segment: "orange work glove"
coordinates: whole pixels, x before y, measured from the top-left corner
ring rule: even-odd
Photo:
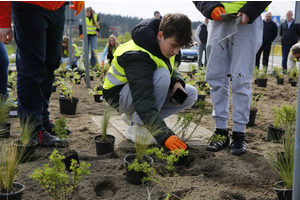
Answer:
[[[81,34],[80,37],[80,39],[83,39],[83,34]]]
[[[172,151],[175,149],[180,150],[178,149],[182,149],[186,150],[187,146],[184,142],[180,140],[177,136],[173,135],[171,136],[165,141],[164,145],[169,149]]]
[[[102,67],[104,67],[104,61],[102,61]]]
[[[69,6],[71,7],[69,8],[78,11],[75,13],[75,17],[76,16],[80,13],[83,8],[84,4],[84,1],[73,1],[73,5]]]
[[[214,8],[214,9],[211,14],[211,18],[216,21],[223,21],[220,15],[224,13],[226,13],[223,7],[218,7]]]

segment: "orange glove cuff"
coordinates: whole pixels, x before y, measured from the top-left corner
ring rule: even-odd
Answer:
[[[178,138],[177,136],[173,135],[171,136],[165,141],[164,145],[169,149],[172,151],[175,149],[182,149],[186,150],[187,146],[184,142],[179,139]]]
[[[83,8],[84,4],[84,1],[73,1],[73,5],[69,6],[71,7],[69,8],[78,11],[75,13],[75,17],[76,16],[80,13]]]
[[[104,61],[102,61],[102,66],[104,66]]]
[[[83,34],[82,35],[81,33],[80,38],[83,39]]]
[[[220,15],[224,13],[226,13],[223,7],[218,7],[214,8],[214,9],[211,14],[211,18],[216,21],[223,21]]]

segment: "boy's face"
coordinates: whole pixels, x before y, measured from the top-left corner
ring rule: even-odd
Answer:
[[[176,41],[175,36],[174,36],[170,38],[165,39],[163,35],[163,32],[160,31],[157,36],[159,46],[162,53],[166,58],[169,58],[175,55],[175,54],[177,55],[181,47]]]

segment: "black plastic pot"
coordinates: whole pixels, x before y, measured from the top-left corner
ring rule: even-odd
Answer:
[[[173,200],[180,200],[182,199],[174,194],[172,194],[172,197],[169,197]],[[165,195],[155,198],[155,200],[164,200],[166,196],[167,195]]]
[[[36,151],[38,147],[38,142],[34,140],[31,140],[29,145],[23,145],[21,140],[15,140],[11,143],[15,146],[17,146],[17,151],[18,149],[19,154],[22,154],[20,161],[22,163],[28,162],[32,160],[33,156]]]
[[[90,76],[90,79],[91,81],[94,80],[94,76]]]
[[[0,193],[0,200],[22,200],[22,195],[25,189],[25,186],[19,183],[13,183],[13,187],[16,188],[20,189],[16,192],[12,193]]]
[[[254,81],[254,84],[257,84],[257,77]]]
[[[296,87],[297,85],[297,81],[292,81],[290,82],[291,86]]]
[[[250,110],[249,118],[249,122],[248,122],[247,126],[254,126],[255,124],[256,115],[258,110],[258,109],[254,110]]]
[[[275,191],[277,195],[278,200],[292,200],[292,195],[293,189],[281,189],[279,188],[284,188],[284,182],[280,181],[282,182],[278,182],[274,184],[273,188]]]
[[[191,106],[191,108],[198,108],[200,107],[196,105],[200,100],[205,101],[205,99],[206,95],[198,95],[198,98],[194,105]]]
[[[175,106],[182,105],[187,98],[189,96],[186,93],[179,88],[178,87],[172,96],[171,100],[170,100]]]
[[[81,163],[79,162],[78,153],[76,150],[71,150],[70,153],[70,155],[64,155],[65,157],[66,158],[62,161],[65,163],[66,169],[67,171],[71,172],[72,170],[70,168],[71,164],[71,160],[73,159],[77,161],[77,164]]]
[[[128,167],[135,158],[135,154],[131,154],[124,157],[124,158],[126,170],[126,178],[127,182],[128,182],[135,185],[141,185],[142,183],[141,179],[144,177],[147,177],[147,174],[143,172],[138,172],[134,170],[129,171]],[[146,155],[144,155],[144,159],[148,161],[146,162],[150,165],[152,165],[153,161],[154,160],[150,157]]]
[[[107,135],[107,140],[109,141],[103,142],[105,141],[101,141],[102,137],[102,135],[98,135],[94,137],[94,141],[96,146],[96,151],[97,155],[102,155],[108,153],[115,151],[114,150],[115,137],[112,135]]]
[[[95,102],[102,102],[103,96],[103,95],[96,94],[95,96],[94,94],[94,98]]]
[[[0,130],[1,130],[0,134],[0,138],[6,138],[10,137],[10,133],[11,125],[13,123],[9,122],[5,122],[2,124],[0,124]]]
[[[81,79],[77,79],[75,78],[73,79],[75,84],[80,84],[81,83]]]
[[[74,115],[76,114],[77,104],[79,100],[79,99],[74,97],[72,98],[72,102],[68,99],[64,97],[60,97],[59,99],[60,107],[60,113],[65,114]]]
[[[257,79],[257,86],[260,87],[267,87],[267,80],[269,79]]]
[[[267,131],[267,135],[266,140],[269,141],[279,141],[281,138],[283,134],[284,136],[285,130],[281,128],[276,128],[272,125],[267,125],[268,127]]]
[[[278,77],[277,80],[277,85],[283,85],[284,83],[284,78],[279,79]]]
[[[288,81],[288,83],[291,83],[293,79],[291,78],[289,78]]]

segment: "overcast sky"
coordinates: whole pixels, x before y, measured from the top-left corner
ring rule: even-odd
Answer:
[[[191,1],[184,0],[180,1],[160,1],[156,0],[150,1],[146,1],[142,0],[138,1],[117,1],[113,0],[107,1],[101,1],[85,1],[85,7],[91,6],[96,12],[96,13],[100,12],[106,14],[107,14],[136,17],[141,18],[149,18],[153,17],[154,10],[157,10],[163,15],[167,13],[175,13],[179,12],[185,14],[193,21],[204,21],[203,15],[199,12]],[[295,13],[295,1],[273,1],[269,7],[269,11],[274,15],[280,15],[282,20],[285,16],[287,11],[291,10]]]

